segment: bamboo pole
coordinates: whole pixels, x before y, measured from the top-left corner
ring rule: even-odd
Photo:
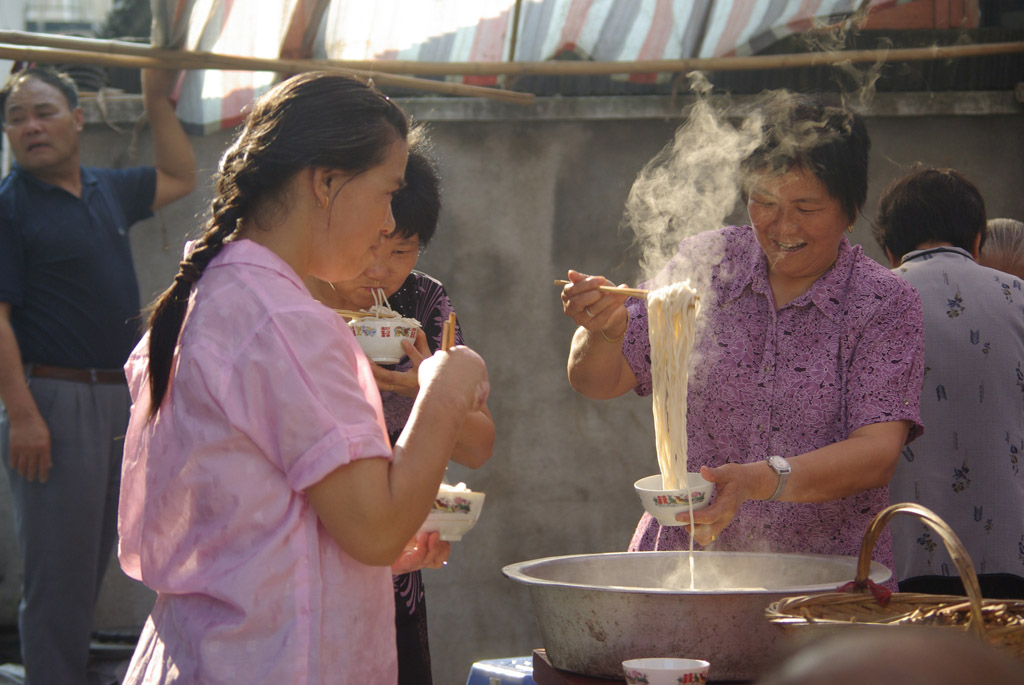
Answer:
[[[458,75],[475,75],[482,76],[509,75],[584,76],[666,72],[759,70],[829,65],[838,63],[891,62],[948,59],[1024,52],[1024,41],[948,46],[934,46],[915,48],[852,50],[734,57],[692,58],[687,59],[604,62],[548,60],[541,62],[450,62],[374,61],[328,61],[328,63],[342,64],[392,73],[413,73],[425,76]]]
[[[511,31],[509,56],[507,62],[514,62],[516,57],[516,49],[518,41],[518,30],[521,12],[522,0],[515,0],[514,10],[513,11]]]
[[[421,76],[474,75],[481,76],[514,75],[536,75],[569,76],[667,72],[753,70],[818,66],[848,62],[917,61],[1008,54],[1024,52],[1024,41],[910,48],[832,51],[773,55],[608,62],[570,61],[553,60],[538,62],[422,62],[391,60],[344,61],[340,60],[278,60],[228,56],[215,53],[173,50],[125,42],[0,30],[0,44],[29,45],[144,57],[159,57],[190,65],[175,68],[224,68],[209,66],[212,60],[257,60],[269,66],[258,70],[297,72],[330,67],[367,72],[384,84],[380,74],[417,74]],[[246,70],[247,66],[231,66],[225,68]]]
[[[736,57],[724,57],[606,62],[548,60],[540,62],[419,62],[407,61],[328,61],[328,63],[349,65],[356,68],[370,68],[391,73],[413,73],[425,76],[458,75],[476,75],[480,76],[511,75],[583,76],[666,72],[759,70],[827,65],[848,62],[888,62],[948,59],[1024,52],[1024,41],[950,46],[934,46],[914,48],[850,50]]]
[[[291,73],[319,70],[342,73],[365,80],[372,79],[379,84],[453,95],[488,98],[515,104],[530,105],[536,100],[534,94],[411,77],[403,75],[355,69],[313,60],[271,59],[149,48],[146,54],[122,54],[110,51],[95,52],[78,49],[63,49],[0,44],[0,58],[44,63],[81,64],[126,68],[195,69],[214,69],[248,71],[267,71]]]

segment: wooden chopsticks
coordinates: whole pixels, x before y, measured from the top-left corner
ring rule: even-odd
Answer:
[[[450,312],[448,319],[444,323],[442,329],[442,335],[441,350],[446,351],[454,345],[455,337],[456,315],[454,312]]]
[[[624,294],[643,299],[647,297],[649,291],[644,289],[622,287],[602,285],[597,288],[599,291],[616,294]],[[553,284],[562,286],[570,284],[570,281],[556,279]]]
[[[359,311],[343,309],[334,309],[335,312],[345,318],[350,319],[354,319],[374,316],[370,313],[365,311]]]

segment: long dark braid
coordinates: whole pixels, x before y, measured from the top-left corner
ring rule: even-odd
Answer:
[[[215,179],[215,194],[209,219],[191,254],[181,264],[172,284],[153,302],[149,319],[149,338],[150,419],[156,414],[169,388],[175,350],[188,307],[192,287],[225,244],[231,240],[245,218],[251,214],[257,202],[273,201],[297,171],[312,167],[336,169],[351,173],[363,172],[382,162],[390,144],[407,136],[407,120],[399,108],[377,90],[354,79],[336,74],[309,72],[284,81],[256,101],[238,138],[223,156]]]

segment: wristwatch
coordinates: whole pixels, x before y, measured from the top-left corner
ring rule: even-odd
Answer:
[[[778,475],[778,484],[776,489],[768,501],[776,501],[783,491],[792,469],[788,461],[781,456],[773,455],[766,458],[769,467]]]

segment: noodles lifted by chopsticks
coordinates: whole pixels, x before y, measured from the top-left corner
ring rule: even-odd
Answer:
[[[695,321],[700,307],[696,292],[684,281],[648,292],[649,335],[651,350],[651,364],[654,426],[658,461],[662,476],[664,490],[687,488],[687,442],[686,423],[688,372],[689,359],[695,336]]]

